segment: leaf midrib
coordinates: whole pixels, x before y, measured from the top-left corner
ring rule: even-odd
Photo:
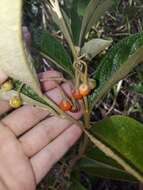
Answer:
[[[120,69],[112,75],[112,79],[109,80],[107,85],[107,83],[105,83],[102,87],[102,89],[94,101],[93,103],[92,101],[92,106],[90,103],[90,111],[92,111],[93,107],[105,94],[105,93],[109,91],[111,87],[112,86],[119,80],[120,80],[125,77],[128,73],[130,71],[143,60],[143,53],[142,55],[143,50],[143,46],[142,46],[136,51],[137,52],[130,56],[130,58],[125,63],[121,65]],[[134,58],[135,60],[134,56],[135,56],[140,60],[133,61]],[[141,54],[141,56],[138,56],[138,54]],[[128,63],[130,63],[130,69]]]
[[[103,152],[107,155],[105,156],[107,156],[113,159],[122,166],[125,170],[126,171],[130,174],[136,178],[140,181],[143,182],[143,177],[141,173],[140,173],[134,168],[129,165],[129,163],[128,163],[124,160],[122,159],[124,158],[119,157],[116,152],[109,147],[100,140],[98,139],[99,138],[94,136],[86,130],[84,130],[85,133],[91,141],[91,142],[95,144],[97,148],[98,148]]]

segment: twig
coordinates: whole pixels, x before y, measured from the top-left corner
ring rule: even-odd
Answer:
[[[86,134],[84,134],[83,142],[82,143],[80,147],[78,155],[73,158],[69,163],[69,167],[67,169],[65,173],[66,176],[70,176],[71,173],[73,168],[76,164],[81,158],[84,154],[88,145],[88,141],[89,142],[88,138]]]

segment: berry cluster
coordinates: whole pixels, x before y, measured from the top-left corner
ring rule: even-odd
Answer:
[[[82,84],[81,84],[79,88],[80,89],[75,89],[72,94],[73,98],[76,100],[81,100],[86,96],[88,96],[90,92],[93,88],[92,86],[92,89],[90,85]],[[73,105],[70,100],[69,101],[67,97],[63,97],[63,100],[60,102],[59,107],[64,111],[73,111]],[[93,84],[92,85],[93,87]],[[95,85],[94,86],[95,88]]]
[[[60,85],[58,84],[55,79],[51,79],[54,80],[56,84],[57,83],[57,86],[60,90],[62,96],[62,100],[59,104],[59,106],[64,112],[69,111],[73,111],[71,112],[77,111],[78,103],[77,101],[84,99],[84,97],[88,96],[90,94],[91,90],[95,88],[96,86],[96,81],[92,79],[88,78],[87,68],[87,64],[82,60],[79,57],[79,60],[75,62],[74,61],[75,77],[75,88],[72,93],[72,97],[71,98],[67,97],[67,96]],[[23,103],[22,99],[20,95],[20,92],[23,85],[22,85],[18,91],[16,96],[13,96],[9,101],[10,106],[15,109],[20,107]],[[10,79],[9,79],[1,85],[1,89],[6,92],[12,90],[13,88],[13,81]],[[46,80],[50,80],[50,78]],[[65,79],[62,80],[65,81]]]
[[[75,88],[72,93],[72,96],[74,100],[81,100],[85,97],[89,95],[92,89],[96,88],[96,81],[92,79],[89,79],[88,76],[87,70],[87,66],[86,62],[85,62],[79,58],[76,62],[74,62],[75,76]],[[67,97],[63,96],[63,100],[61,101],[59,107],[64,111],[73,111],[73,107],[75,107]]]

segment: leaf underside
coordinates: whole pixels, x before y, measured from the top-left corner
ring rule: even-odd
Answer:
[[[27,84],[35,90],[36,92],[41,93],[39,84],[34,67],[33,66],[30,55],[29,56],[24,45],[24,43],[22,39],[21,18],[22,10],[22,0],[16,0],[12,1],[6,0],[1,0],[0,3],[0,9],[1,7],[0,16],[1,20],[0,31],[0,59],[1,57],[0,64],[0,68],[9,76],[15,79],[17,79]]]
[[[68,17],[67,14],[65,18],[65,15],[66,13],[63,14],[64,10],[63,12],[62,8],[59,3],[58,0],[55,0],[55,3],[54,1],[52,2],[52,0],[48,0],[51,2],[51,4],[47,2],[46,5],[47,9],[49,12],[51,16],[51,17],[56,24],[62,32],[64,35],[64,36],[68,43],[70,48],[71,48],[72,51],[73,49],[73,44],[72,39],[71,28],[69,28],[70,24],[71,23],[67,23],[68,19],[66,18]],[[56,9],[55,7],[56,4]],[[52,3],[53,5],[51,5]],[[54,7],[52,6],[54,5]]]
[[[31,60],[31,57],[26,50],[22,34],[22,5],[23,1],[21,0],[16,0],[12,1],[6,0],[1,0],[0,3],[0,9],[1,7],[0,16],[1,20],[0,31],[1,35],[0,36],[0,69],[6,73],[4,74],[6,74],[13,79],[15,84],[17,83],[14,81],[18,81],[23,84],[27,84],[21,90],[31,96],[24,95],[24,99],[27,99],[27,101],[35,105],[40,105],[45,108],[45,107],[53,114],[57,114],[57,111],[60,115],[61,114],[63,113],[57,105],[50,99],[42,94],[38,78],[35,69]],[[7,94],[2,92],[1,90],[0,95],[1,99],[2,98],[4,94],[7,96]],[[36,101],[35,97],[37,97]]]
[[[113,41],[109,40],[111,41],[98,38],[96,38],[91,40],[87,42],[86,42],[81,50],[81,53],[86,55],[86,56],[90,61],[97,55],[110,46],[112,42]]]

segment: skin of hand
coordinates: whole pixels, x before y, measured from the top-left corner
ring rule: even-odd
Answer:
[[[74,145],[81,135],[81,129],[70,121],[65,119],[60,118],[56,116],[49,116],[48,111],[28,105],[23,105],[20,109],[14,110],[0,121],[0,190],[35,190],[36,186],[58,160],[68,151],[70,147]],[[45,81],[41,83],[46,95],[51,98],[58,104],[62,98],[59,90],[56,85],[53,81]],[[39,74],[40,80],[50,76],[57,77],[61,75],[61,74],[53,70],[52,70]],[[7,101],[0,101],[0,114],[7,112],[11,109]],[[67,94],[71,97],[71,82],[63,83],[62,87]],[[4,82],[8,77],[0,70],[0,83]],[[81,116],[81,110],[76,113],[68,113],[78,120]]]

